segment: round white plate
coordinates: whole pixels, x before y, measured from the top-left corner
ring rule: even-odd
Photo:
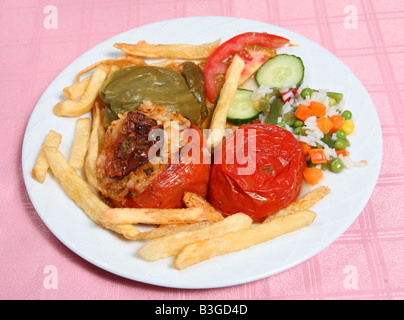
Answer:
[[[268,277],[297,265],[314,256],[338,238],[354,221],[364,208],[375,186],[380,171],[382,152],[382,137],[380,123],[374,106],[366,90],[354,74],[335,56],[317,44],[299,35],[279,27],[256,21],[224,17],[193,17],[165,21],[143,26],[119,35],[100,44],[77,59],[60,74],[47,89],[34,109],[27,127],[23,145],[22,160],[24,178],[27,190],[34,206],[43,221],[58,239],[82,258],[103,269],[126,278],[155,285],[179,288],[214,288],[241,284]],[[31,172],[42,143],[51,128],[62,134],[63,138],[59,149],[68,157],[72,143],[76,119],[55,117],[52,111],[53,106],[63,98],[62,89],[71,84],[79,71],[97,61],[120,55],[119,51],[112,47],[115,42],[135,43],[142,40],[152,43],[183,43],[200,44],[210,42],[220,38],[224,41],[238,34],[249,31],[264,32],[284,36],[299,47],[289,47],[286,52],[302,57],[306,68],[305,86],[345,93],[346,108],[353,112],[356,129],[350,138],[352,159],[368,161],[368,167],[345,170],[339,174],[327,173],[321,184],[331,186],[332,194],[312,208],[319,215],[314,223],[309,227],[242,251],[214,258],[180,271],[174,269],[171,258],[150,263],[136,255],[142,243],[123,240],[114,234],[98,227],[68,198],[52,175],[48,175],[44,184],[40,184],[31,177]]]

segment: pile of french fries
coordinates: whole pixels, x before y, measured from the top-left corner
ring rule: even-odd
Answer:
[[[66,100],[56,104],[53,110],[55,115],[63,117],[77,117],[74,140],[69,157],[64,156],[58,148],[63,137],[52,129],[44,140],[31,176],[40,183],[44,183],[48,170],[52,173],[68,196],[84,211],[93,222],[130,240],[148,240],[138,251],[138,254],[149,262],[173,256],[176,269],[183,269],[216,256],[242,250],[308,226],[315,220],[316,214],[309,209],[330,193],[329,187],[319,187],[260,224],[255,224],[248,215],[240,213],[225,217],[214,209],[206,200],[195,194],[186,192],[183,199],[184,208],[173,209],[131,208],[110,208],[100,197],[97,190],[100,182],[96,172],[96,160],[103,147],[105,132],[103,121],[104,106],[98,95],[103,84],[113,72],[126,67],[138,65],[149,65],[168,66],[178,59],[201,60],[207,59],[220,43],[220,39],[214,42],[200,45],[152,45],[142,41],[137,44],[115,44],[115,47],[126,53],[117,58],[97,62],[78,73],[74,84],[63,89]],[[238,86],[244,63],[236,54],[228,71],[223,89],[211,120],[212,136],[208,139],[213,147],[222,140],[227,114]],[[139,227],[144,225],[153,226],[152,231],[139,232]],[[149,63],[144,59],[161,59],[165,60]],[[85,117],[90,111],[92,116]]]

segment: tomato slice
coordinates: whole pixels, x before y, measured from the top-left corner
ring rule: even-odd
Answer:
[[[260,67],[264,63],[271,58],[276,56],[276,50],[258,46],[254,46],[250,47],[244,47],[245,56],[249,58],[247,62],[244,58],[245,63],[245,67],[241,75],[240,83],[243,83],[251,77]]]
[[[275,49],[280,48],[289,43],[289,39],[274,35],[265,33],[247,32],[234,37],[225,42],[221,45],[212,53],[207,62],[204,71],[205,89],[208,100],[212,103],[215,103],[224,82],[225,75],[228,68],[234,55],[239,54],[241,58],[245,61],[246,65],[242,75],[242,81],[247,79],[267,60],[276,54]]]

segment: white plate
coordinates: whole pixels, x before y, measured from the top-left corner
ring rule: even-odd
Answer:
[[[74,252],[94,265],[125,278],[156,285],[179,288],[208,288],[223,287],[245,283],[268,277],[297,265],[314,256],[338,238],[357,218],[365,206],[375,186],[380,170],[382,154],[382,139],[380,123],[374,106],[366,90],[354,74],[332,54],[308,39],[279,27],[260,22],[235,18],[219,17],[194,17],[159,22],[137,28],[119,35],[102,43],[81,56],[63,71],[47,89],[34,109],[27,127],[23,145],[22,160],[24,177],[27,190],[34,206],[43,221],[56,237]],[[66,195],[52,176],[48,175],[44,184],[40,184],[31,178],[31,172],[42,143],[51,128],[64,136],[59,149],[66,155],[70,153],[76,119],[60,118],[53,115],[52,108],[62,98],[62,89],[72,83],[77,72],[97,61],[116,56],[120,53],[112,47],[115,42],[135,43],[141,39],[153,43],[186,43],[199,44],[213,41],[220,38],[224,41],[238,34],[249,31],[266,32],[289,38],[291,42],[300,46],[286,49],[289,53],[298,55],[303,59],[306,69],[305,84],[313,88],[327,89],[345,93],[346,107],[353,112],[357,131],[350,137],[352,145],[350,149],[353,158],[359,160],[365,159],[370,164],[365,168],[357,168],[337,174],[328,173],[322,184],[332,187],[332,194],[313,208],[319,216],[310,227],[242,251],[214,258],[181,271],[176,270],[172,265],[172,259],[166,259],[151,263],[141,259],[136,253],[142,243],[123,240],[112,233],[96,226]]]

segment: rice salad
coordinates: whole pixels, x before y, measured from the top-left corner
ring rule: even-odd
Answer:
[[[344,168],[349,169],[356,167],[364,167],[367,165],[366,161],[356,161],[351,158],[348,150],[350,146],[350,142],[348,136],[352,134],[354,130],[354,123],[352,119],[352,112],[345,109],[344,100],[342,94],[320,89],[316,90],[302,86],[298,87],[292,83],[284,84],[281,89],[262,85],[253,91],[252,95],[252,99],[261,112],[257,120],[263,123],[268,123],[268,116],[275,99],[280,98],[283,103],[279,117],[277,117],[276,124],[293,133],[302,146],[306,156],[306,160],[308,168],[315,168],[322,171],[329,170],[335,173],[341,172]],[[313,103],[320,107],[317,111],[313,111]],[[328,126],[319,125],[320,121],[326,122]],[[265,108],[263,101],[267,102],[269,109]],[[319,152],[322,157],[312,156]],[[309,112],[299,112],[299,108]]]

